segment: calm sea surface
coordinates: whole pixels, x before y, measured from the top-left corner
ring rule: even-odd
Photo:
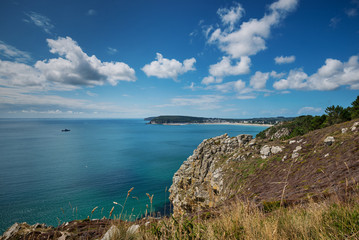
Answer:
[[[60,119],[0,119],[0,234],[15,222],[27,222],[31,224],[38,222],[54,225],[71,220],[85,218],[91,214],[91,210],[98,206],[91,218],[108,217],[110,209],[114,206],[113,201],[123,204],[129,189],[134,187],[124,209],[126,216],[133,219],[146,211],[146,204],[151,205],[145,193],[154,194],[153,203],[153,210],[169,212],[168,201],[169,193],[165,191],[170,187],[173,175],[183,162],[204,139],[227,133],[231,136],[235,136],[239,134],[250,134],[255,135],[266,127],[211,125],[192,125],[176,126],[146,125],[145,121],[137,119],[105,120],[88,120],[80,119],[76,120]],[[118,216],[122,210],[121,206],[115,205],[114,214]],[[66,128],[71,129],[70,133],[60,131]]]

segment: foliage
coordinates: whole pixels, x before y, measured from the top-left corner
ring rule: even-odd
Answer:
[[[359,118],[359,96],[357,96],[356,100],[352,103],[352,107],[349,110],[352,119]]]
[[[314,116],[308,115],[296,117],[292,121],[284,122],[278,125],[276,125],[257,134],[257,138],[263,139],[267,137],[271,137],[274,133],[283,128],[287,128],[289,131],[289,135],[283,137],[287,139],[294,137],[303,135],[311,131],[336,124],[352,120],[352,119],[359,118],[359,95],[353,103],[351,107],[344,108],[338,105],[336,106],[333,105],[326,108],[324,115],[320,116]]]
[[[326,125],[330,126],[335,124],[351,120],[350,114],[348,109],[347,108],[345,109],[342,107],[338,105],[336,106],[332,105],[332,106],[326,108],[325,113],[326,111],[327,116],[326,121]]]

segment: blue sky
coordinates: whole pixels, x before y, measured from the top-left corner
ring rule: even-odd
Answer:
[[[101,1],[97,0],[75,1],[50,1],[42,0],[32,1],[2,0],[0,6],[0,117],[138,118],[161,115],[182,115],[241,118],[254,117],[313,115],[323,114],[326,107],[333,104],[348,107],[359,93],[359,0],[242,0],[238,1],[214,0],[161,0]]]

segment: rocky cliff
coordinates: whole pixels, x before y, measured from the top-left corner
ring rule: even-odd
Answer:
[[[173,178],[173,183],[169,191],[171,192],[170,199],[174,206],[174,212],[179,213],[192,212],[199,208],[213,207],[219,202],[225,200],[230,193],[225,176],[226,172],[228,171],[226,163],[230,161],[238,161],[249,156],[244,152],[256,143],[252,139],[252,135],[240,135],[236,137],[229,137],[226,133],[224,135],[204,140],[193,153],[182,165]]]
[[[359,177],[359,122],[351,121],[311,132],[303,136],[283,140],[289,133],[288,129],[278,127],[263,139],[254,139],[249,135],[240,135],[232,138],[226,134],[203,141],[186,161],[182,165],[173,177],[173,183],[170,189],[170,199],[174,205],[174,214],[187,214],[219,206],[223,203],[234,198],[251,199],[258,202],[272,201],[291,202],[300,202],[334,195],[338,197],[345,197],[353,190],[358,187]]]

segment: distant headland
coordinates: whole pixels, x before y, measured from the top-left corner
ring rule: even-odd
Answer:
[[[280,117],[258,118],[238,119],[216,118],[212,118],[198,117],[188,116],[166,115],[161,116],[144,118],[145,121],[149,121],[148,124],[174,125],[198,124],[212,124],[235,125],[250,125],[271,126],[277,124],[281,122],[289,121],[295,119],[292,117],[284,117],[278,116]]]

